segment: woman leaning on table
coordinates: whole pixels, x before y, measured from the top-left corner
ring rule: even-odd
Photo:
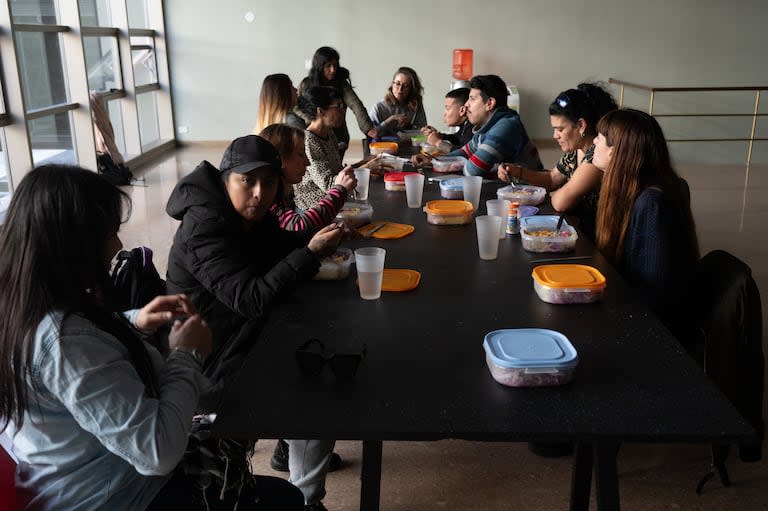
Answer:
[[[395,73],[391,83],[383,100],[375,104],[370,113],[371,120],[375,125],[379,136],[396,134],[398,130],[411,129],[419,129],[426,126],[427,122],[422,100],[423,90],[419,77],[411,67],[400,67]]]
[[[564,153],[554,168],[546,172],[529,169],[514,164],[506,163],[499,165],[498,178],[509,183],[514,179],[534,185],[543,187],[549,191],[551,203],[556,211],[570,213],[578,219],[580,229],[594,240],[595,226],[595,218],[602,177],[602,173],[592,162],[597,122],[606,113],[617,108],[615,101],[609,93],[599,85],[590,83],[581,83],[574,89],[567,90],[559,94],[549,107],[550,120],[553,131],[553,137],[558,143]]]
[[[243,491],[220,493],[202,489],[178,467],[186,448],[199,395],[208,389],[209,381],[201,375],[202,363],[211,350],[211,332],[186,295],[160,296],[141,309],[118,314],[110,305],[109,267],[111,259],[122,246],[117,232],[128,213],[130,202],[127,195],[95,173],[75,166],[49,165],[30,170],[16,190],[0,233],[0,378],[0,430],[8,431],[17,459],[16,488],[31,510],[139,510],[172,508],[229,510],[239,501],[239,509],[259,510],[280,508],[303,509],[301,492],[281,479],[246,475],[238,482]],[[142,340],[145,333],[173,321],[168,341],[172,349],[167,358]]]
[[[698,243],[687,184],[673,169],[663,131],[656,120],[648,114],[636,110],[622,109],[608,113],[598,122],[593,162],[604,173],[597,214],[596,245],[604,256],[617,267],[624,277],[642,293],[652,308],[674,333],[685,327],[684,295],[699,259]]]
[[[335,88],[344,102],[353,112],[357,121],[360,131],[368,137],[373,138],[378,136],[377,132],[366,111],[365,107],[352,87],[349,70],[340,66],[340,54],[332,47],[322,47],[317,49],[313,55],[312,64],[307,76],[301,82],[299,88],[299,96],[304,95],[309,88],[316,86],[329,86]],[[340,126],[333,129],[339,144],[339,151],[342,159],[349,144],[350,136],[345,117]],[[298,108],[296,113],[308,123],[312,120]]]

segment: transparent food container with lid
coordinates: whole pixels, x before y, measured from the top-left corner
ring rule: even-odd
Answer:
[[[436,225],[456,225],[467,224],[471,222],[474,208],[470,202],[461,200],[436,200],[427,202],[424,210],[427,214],[427,219],[428,223]]]
[[[442,156],[434,158],[431,161],[433,172],[444,173],[463,172],[467,159],[461,156]]]
[[[510,185],[497,189],[497,197],[500,199],[505,199],[511,202],[517,202],[521,205],[538,205],[542,203],[546,196],[546,190],[542,187],[527,185]]]
[[[369,150],[371,155],[375,155],[387,153],[390,154],[397,154],[399,146],[397,142],[388,142],[383,141],[379,142],[371,142],[369,145]]]
[[[322,258],[320,262],[320,269],[313,279],[318,280],[341,280],[348,277],[351,270],[351,266],[354,261],[354,255],[350,249],[342,248],[338,248],[332,255]]]
[[[513,387],[555,386],[565,384],[572,380],[578,361],[578,356],[576,350],[567,337],[561,333],[553,330],[535,328],[495,330],[485,335],[483,345],[489,370],[493,378],[500,384]]]
[[[405,176],[417,174],[417,172],[386,172],[384,176],[385,189],[389,191],[405,191]]]
[[[463,178],[455,178],[449,179],[441,180],[439,184],[441,196],[447,199],[463,199]]]
[[[602,299],[606,285],[606,280],[600,271],[591,266],[575,264],[553,264],[536,266],[533,270],[532,275],[535,291],[541,300],[548,303],[557,304],[591,303]]]
[[[373,207],[369,204],[360,202],[348,201],[339,212],[336,219],[345,221],[354,227],[370,223],[373,216]]]
[[[533,252],[544,252],[553,253],[568,252],[574,249],[578,236],[574,228],[565,222],[562,223],[560,231],[556,231],[559,216],[553,215],[539,215],[522,218],[520,221],[520,231],[523,248],[528,251]]]

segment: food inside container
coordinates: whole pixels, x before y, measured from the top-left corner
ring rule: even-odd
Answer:
[[[500,199],[505,199],[513,202],[517,202],[521,205],[538,205],[542,203],[546,196],[546,190],[542,187],[527,185],[510,185],[497,189],[497,197]]]
[[[384,174],[385,189],[389,191],[405,191],[405,182],[404,180],[406,175],[413,175],[418,173],[416,172],[388,172]]]
[[[350,273],[352,264],[354,260],[354,256],[351,250],[344,248],[339,248],[330,256],[321,259],[320,269],[313,279],[318,280],[341,280],[347,278]]]
[[[486,361],[492,376],[498,383],[513,387],[555,386],[571,382],[578,362],[578,356],[574,347],[565,335],[553,330],[533,328],[507,329],[492,331],[485,336],[483,344],[486,355]]]
[[[427,219],[428,223],[436,225],[456,225],[467,224],[471,222],[474,208],[470,202],[461,200],[436,200],[427,202],[424,210],[427,214]]]
[[[411,137],[411,143],[413,147],[420,147],[422,143],[425,143],[427,139],[425,138],[427,137],[420,133],[417,135],[415,135]]]
[[[375,155],[387,153],[390,154],[397,154],[398,148],[399,147],[397,142],[371,142],[369,145],[370,154]]]
[[[447,199],[463,199],[463,178],[455,178],[451,179],[441,180],[439,185],[441,194],[441,196]]]
[[[545,252],[556,253],[572,251],[575,247],[578,236],[574,228],[564,221],[559,232],[557,229],[557,224],[560,216],[552,215],[539,215],[526,217],[520,220],[521,228],[520,232],[523,248],[528,251],[533,252]]]
[[[434,157],[438,157],[443,155],[444,153],[437,147],[427,143],[421,143],[421,153]]]
[[[433,171],[436,172],[443,173],[462,172],[465,166],[467,159],[460,156],[440,156],[442,157],[433,158],[432,162]]]
[[[373,214],[373,209],[371,205],[365,203],[350,201],[348,201],[339,212],[336,219],[345,221],[354,227],[368,223],[371,221]]]
[[[409,160],[389,154],[385,153],[380,155],[378,160],[368,165],[371,166],[377,170],[388,172],[397,171],[402,171],[405,165],[409,163]]]
[[[538,266],[532,271],[532,275],[535,291],[541,300],[548,303],[557,304],[592,303],[602,299],[606,285],[605,277],[594,267],[576,264],[552,264]]]

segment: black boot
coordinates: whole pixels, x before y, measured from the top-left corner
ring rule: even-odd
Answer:
[[[289,445],[281,438],[277,443],[270,461],[270,464],[273,470],[283,472],[289,472]],[[341,468],[341,460],[340,455],[334,452],[330,457],[328,471],[333,472]]]

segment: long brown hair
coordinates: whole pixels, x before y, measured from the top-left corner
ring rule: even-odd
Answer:
[[[678,235],[685,238],[685,246],[692,260],[698,259],[698,244],[694,222],[688,198],[684,193],[680,178],[673,168],[663,132],[655,118],[641,111],[630,109],[620,109],[605,114],[598,123],[597,131],[605,137],[608,146],[614,149],[603,178],[597,213],[596,239],[598,248],[613,264],[619,264],[622,257],[625,239],[635,201],[642,191],[649,187],[660,188],[671,203],[680,209],[683,231]]]
[[[298,145],[304,145],[305,137],[305,132],[295,127],[285,124],[271,124],[264,129],[258,134],[272,144],[278,151],[283,162],[287,160],[295,150]],[[292,187],[285,182],[285,176],[283,173],[283,196],[289,196],[292,192]]]
[[[423,87],[417,74],[412,68],[403,66],[399,68],[393,75],[392,82],[398,74],[402,74],[408,77],[410,84],[408,95],[406,99],[406,105],[409,110],[413,112],[417,111],[422,104]],[[399,102],[392,93],[392,83],[390,83],[385,96],[385,101],[396,106]]]
[[[284,122],[288,113],[292,110],[294,106],[292,98],[292,93],[293,85],[288,75],[281,73],[269,75],[265,77],[261,88],[259,100],[259,106],[256,125],[254,129],[254,134],[257,134],[266,127],[272,124]]]

